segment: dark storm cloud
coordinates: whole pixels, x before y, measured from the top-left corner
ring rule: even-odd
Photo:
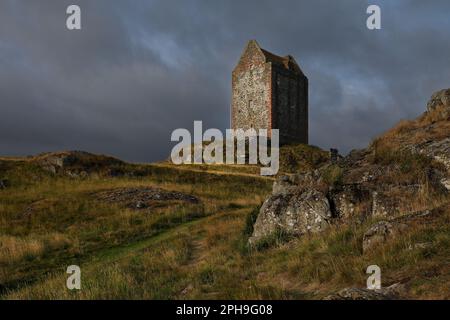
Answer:
[[[229,127],[230,74],[248,39],[257,39],[264,48],[282,55],[290,53],[297,59],[310,80],[310,141],[325,148],[337,147],[344,151],[363,146],[375,136],[402,118],[414,117],[424,111],[426,100],[433,91],[450,85],[450,23],[448,17],[450,6],[449,1],[370,1],[382,7],[382,31],[370,31],[365,27],[367,2],[358,0],[332,1],[321,0],[307,1],[132,1],[37,1],[12,0],[0,2],[0,154],[27,154],[51,150],[78,149],[112,154],[128,160],[147,161],[165,158],[171,150],[170,132],[177,127],[191,128],[194,120],[203,120],[205,126],[223,129]],[[82,31],[68,31],[65,27],[66,9],[69,4],[79,4],[82,10]]]

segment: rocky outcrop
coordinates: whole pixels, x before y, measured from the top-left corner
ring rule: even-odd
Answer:
[[[334,294],[325,297],[323,300],[396,300],[401,299],[402,295],[404,295],[405,289],[404,285],[397,283],[388,287],[382,288],[378,290],[371,290],[364,288],[347,288],[340,291]]]
[[[386,242],[407,231],[409,227],[415,223],[424,223],[427,218],[432,218],[432,211],[424,210],[401,216],[388,220],[379,221],[371,226],[364,234],[362,243],[363,253],[367,253],[372,249]],[[419,248],[425,244],[417,244],[411,245],[411,248]],[[439,207],[435,210],[438,211]]]
[[[360,223],[369,218],[377,218],[382,217],[387,220],[379,222],[369,229],[364,236],[363,245],[364,251],[388,240],[401,231],[404,227],[401,221],[416,214],[402,210],[401,203],[409,203],[411,198],[418,196],[424,187],[419,185],[399,186],[388,186],[360,183],[335,186],[324,189],[320,172],[316,170],[305,174],[279,177],[274,183],[272,195],[263,203],[253,229],[253,233],[249,241],[252,244],[280,230],[287,234],[294,235],[300,235],[310,232],[316,233],[325,230],[331,223]]]
[[[417,147],[418,152],[424,155],[431,157],[436,161],[443,164],[450,173],[450,137],[437,141],[429,141],[425,143],[418,146]]]
[[[346,288],[334,294],[327,296],[322,300],[391,300],[394,298],[390,296],[373,290],[359,288]]]
[[[395,200],[389,197],[386,193],[375,191],[373,191],[372,196],[372,216],[375,217],[387,217],[394,214],[398,214],[399,212],[398,208],[397,208]]]
[[[341,219],[345,220],[349,220],[353,218],[363,219],[366,212],[366,208],[362,208],[362,204],[366,203],[370,198],[370,191],[360,184],[350,184],[331,188],[329,193],[329,197],[331,201],[335,215]]]
[[[293,182],[292,176],[281,176],[273,183],[272,192],[273,195],[288,195],[293,193],[297,191],[298,189],[298,185]]]
[[[450,89],[445,89],[438,91],[433,94],[427,105],[427,112],[430,113],[436,112],[436,111],[440,113],[440,118],[443,119],[448,119],[450,116]]]
[[[67,152],[46,153],[35,157],[34,162],[44,169],[54,174],[64,174],[73,177],[85,177],[94,172],[103,171],[108,172],[115,169],[114,166],[120,166],[124,164],[121,160],[111,157],[103,155],[97,155],[82,151],[65,151]]]
[[[415,120],[403,122],[377,139],[368,148],[353,151],[343,158],[338,157],[336,149],[331,151],[332,159],[327,163],[323,163],[309,172],[280,177],[275,181],[272,194],[264,203],[257,218],[250,242],[254,242],[274,232],[279,229],[290,234],[299,235],[309,232],[321,232],[331,223],[360,223],[371,218],[382,218],[384,219],[365,233],[363,246],[365,251],[391,238],[402,229],[402,223],[393,221],[398,217],[412,214],[413,210],[432,209],[439,201],[447,196],[450,189],[450,128],[448,114],[450,107],[450,88],[434,94],[427,107],[427,113]]]
[[[308,172],[300,174],[284,175],[277,178],[273,185],[273,194],[290,194],[298,191],[302,189],[307,189],[317,188],[321,184],[322,180],[321,173],[317,170],[313,170]]]
[[[375,181],[324,187],[323,179],[319,169],[305,174],[279,177],[274,183],[272,195],[263,204],[254,226],[254,232],[248,242],[253,243],[279,230],[292,235],[300,235],[310,232],[320,232],[324,230],[332,223],[360,223],[370,218],[382,218],[386,220],[378,223],[368,230],[364,236],[363,247],[365,251],[391,238],[401,231],[403,226],[400,220],[416,214],[410,210],[411,199],[417,198],[428,188],[433,188],[436,179],[441,179],[439,186],[447,180],[441,178],[440,174],[434,179],[432,174],[428,174],[428,185],[416,184],[407,185],[385,184]],[[441,186],[440,192],[447,192]]]
[[[123,204],[132,209],[144,209],[152,206],[155,202],[176,200],[193,203],[197,203],[200,201],[197,197],[179,192],[173,191],[167,191],[159,188],[145,187],[140,188],[122,188],[104,191],[96,194],[96,198],[102,201],[106,201],[106,202]]]
[[[283,178],[274,184],[274,193],[263,204],[254,226],[254,230],[249,242],[253,244],[279,230],[292,235],[301,235],[310,232],[315,233],[326,229],[333,217],[331,211],[329,202],[325,194],[315,189],[308,189],[303,191],[291,183],[288,178]],[[305,181],[310,179],[306,176],[296,178]]]
[[[402,208],[401,204],[407,200],[405,199],[410,199],[416,197],[420,194],[421,190],[424,186],[418,185],[394,186],[388,185],[386,186],[380,185],[372,191],[371,204],[371,217],[378,218],[380,217],[385,218],[392,218],[402,214]]]
[[[442,183],[443,187],[450,191],[450,178],[442,178],[441,181],[441,185]]]
[[[363,237],[363,252],[366,253],[371,249],[380,244],[385,243],[388,239],[392,238],[408,227],[405,224],[393,222],[383,221],[379,221],[371,227],[366,231]]]

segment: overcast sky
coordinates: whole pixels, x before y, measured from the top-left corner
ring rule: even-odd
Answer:
[[[248,39],[256,39],[262,47],[279,55],[293,54],[310,81],[310,142],[323,148],[338,147],[342,153],[364,146],[374,137],[401,119],[415,117],[425,110],[426,103],[433,91],[450,87],[450,1],[397,0],[379,1],[345,0],[237,1],[211,0],[196,1],[144,0],[123,1],[103,0],[38,0],[0,0],[0,155],[26,155],[40,152],[72,149],[109,154],[131,161],[151,161],[167,158],[174,143],[170,143],[170,133],[177,128],[193,128],[193,120],[203,120],[205,127],[224,130],[230,126],[231,73]],[[369,4],[379,4],[382,10],[382,30],[372,32],[366,28],[366,10]],[[77,3],[82,9],[82,31],[69,31],[66,27],[66,7]]]

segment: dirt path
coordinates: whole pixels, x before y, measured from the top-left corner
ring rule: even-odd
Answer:
[[[192,241],[192,251],[191,258],[188,264],[187,263],[187,267],[191,267],[199,264],[203,261],[205,260],[206,256],[205,251],[206,253],[206,245],[204,239],[201,239],[197,238]]]

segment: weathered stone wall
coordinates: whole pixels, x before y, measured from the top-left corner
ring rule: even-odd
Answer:
[[[261,129],[270,129],[271,125],[270,121],[271,117],[271,96],[270,92],[271,78],[271,64],[264,61],[264,57],[260,55],[256,48],[250,48],[241,59],[240,63],[233,72],[232,87],[232,128],[241,128],[246,130],[250,128]]]
[[[274,66],[272,78],[273,124],[273,128],[278,128],[280,131],[280,142],[283,143],[295,142],[308,143],[308,85],[307,78],[284,69]]]

